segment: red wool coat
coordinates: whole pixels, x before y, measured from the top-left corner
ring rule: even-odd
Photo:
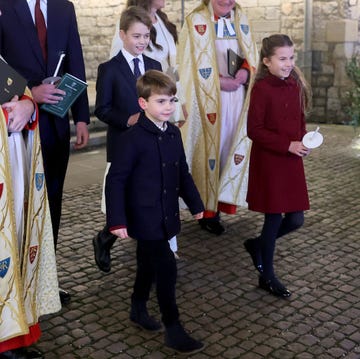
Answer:
[[[272,75],[269,75],[263,79],[256,82],[252,90],[248,116],[248,125],[247,129],[249,138],[253,141],[250,158],[248,191],[247,198],[249,209],[255,211],[265,213],[284,213],[305,210],[309,209],[309,202],[302,158],[290,153],[288,149],[291,141],[300,141],[306,132],[304,115],[301,104],[299,87],[292,77],[282,80]]]

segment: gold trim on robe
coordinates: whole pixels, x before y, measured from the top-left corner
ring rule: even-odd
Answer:
[[[191,172],[207,210],[217,211],[218,202],[246,206],[246,199],[248,167],[251,142],[246,133],[247,112],[250,98],[250,89],[253,83],[255,75],[254,70],[257,65],[258,55],[255,41],[252,36],[247,19],[237,3],[234,9],[234,27],[238,44],[248,63],[251,67],[249,84],[233,142],[231,145],[230,154],[220,176],[220,145],[221,115],[220,84],[215,45],[216,36],[211,7],[203,4],[196,8],[187,16],[179,38],[178,58],[180,81],[186,97],[186,105],[189,115],[188,120],[181,128],[187,159]],[[239,163],[238,153],[243,154],[245,150],[244,160]]]
[[[61,309],[57,276],[56,264],[51,222],[44,175],[38,127],[34,130],[24,130],[26,148],[30,161],[30,167],[28,172],[29,188],[25,191],[24,216],[24,237],[22,243],[18,244],[14,206],[13,182],[11,176],[11,167],[8,143],[8,134],[4,114],[0,109],[0,248],[0,342],[29,333],[29,327],[37,323],[40,316],[56,312]]]

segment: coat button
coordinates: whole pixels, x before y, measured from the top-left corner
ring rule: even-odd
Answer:
[[[166,165],[165,161],[162,165],[164,168]]]
[[[161,141],[162,140],[162,136],[160,136],[157,138]]]
[[[163,193],[166,194],[167,192],[166,188],[165,190],[164,188]]]

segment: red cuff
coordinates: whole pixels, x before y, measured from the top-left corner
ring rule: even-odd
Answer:
[[[249,64],[245,58],[241,66],[241,69],[245,69],[249,71],[250,71],[251,68]]]
[[[127,226],[125,225],[117,225],[119,226],[114,226],[109,228],[109,230],[110,232],[114,230],[120,229],[124,229],[125,228],[126,230]]]
[[[36,127],[38,123],[39,113],[38,107],[36,102],[30,97],[24,94],[20,99],[20,100],[24,100],[27,99],[31,101],[34,105],[34,107],[36,111],[36,116],[34,121],[30,123],[29,121],[25,128],[25,129],[30,130],[34,130]]]

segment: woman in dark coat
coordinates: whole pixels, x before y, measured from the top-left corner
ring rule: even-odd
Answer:
[[[302,157],[307,155],[310,151],[302,144],[302,139],[306,132],[305,125],[305,112],[310,103],[310,91],[300,71],[295,65],[293,43],[287,35],[273,35],[264,39],[260,57],[260,63],[256,82],[252,90],[248,119],[248,135],[253,142],[250,160],[247,200],[250,210],[264,213],[265,217],[262,231],[259,237],[245,241],[244,246],[250,254],[256,268],[260,272],[259,286],[272,294],[283,297],[287,297],[291,295],[290,291],[276,278],[273,266],[273,261],[276,239],[298,228],[303,224],[304,218],[303,211],[309,209],[309,203]]]

